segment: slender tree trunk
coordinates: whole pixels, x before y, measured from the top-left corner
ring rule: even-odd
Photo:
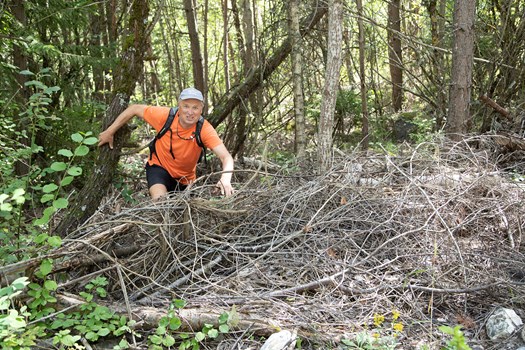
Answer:
[[[250,77],[251,72],[256,68],[259,63],[257,49],[255,42],[257,28],[255,19],[257,7],[254,0],[242,0],[243,15],[242,18],[245,46],[245,56],[246,57],[244,78]],[[250,114],[247,120],[245,139],[249,133],[255,139],[257,138],[257,134],[253,132],[253,125],[259,125],[258,121],[262,119],[262,111],[264,103],[264,99],[261,91],[257,91],[249,96]],[[244,151],[244,143],[238,154],[242,155]],[[256,142],[251,143],[255,144]]]
[[[201,53],[199,37],[198,33],[197,18],[194,4],[194,0],[184,0],[184,5],[187,21],[188,29],[190,40],[191,53],[192,57],[193,74],[194,86],[201,91],[204,91],[204,77],[202,59],[202,53]]]
[[[354,77],[354,72],[355,68],[354,65],[355,63],[351,53],[352,47],[351,41],[352,31],[347,29],[343,32],[343,39],[345,44],[344,57],[345,68],[346,68],[348,79],[348,83],[351,87],[355,84]]]
[[[244,149],[244,142],[247,136],[247,132],[249,109],[249,105],[242,102],[237,110],[237,120],[233,122],[228,122],[229,129],[226,133],[230,136],[230,140],[226,140],[225,142],[229,143],[229,149],[233,156],[242,156]],[[235,27],[236,38],[238,50],[237,54],[240,58],[242,65],[239,74],[234,75],[235,79],[234,84],[238,84],[245,78],[247,70],[249,71],[248,63],[250,60],[247,56],[243,36],[243,30],[241,24],[241,18],[237,4],[237,0],[230,0],[231,6],[231,10],[233,17],[233,23]],[[230,46],[230,53],[234,62],[235,54]]]
[[[445,84],[444,64],[443,53],[439,48],[442,47],[442,39],[443,35],[442,30],[443,15],[440,11],[441,9],[438,5],[438,0],[430,0],[425,3],[430,17],[430,29],[431,33],[433,50],[432,53],[432,63],[430,66],[430,80],[436,88],[436,101],[435,101],[437,108],[435,129],[440,130],[443,125],[447,107],[446,90],[442,88]]]
[[[342,51],[341,47],[342,39],[342,19],[343,7],[342,0],[329,0],[328,21],[328,45],[324,90],[323,88],[320,116],[318,143],[318,159],[321,171],[325,171],[332,167],[332,138],[334,115],[340,76],[340,72],[342,60]]]
[[[458,140],[462,138],[461,134],[468,132],[469,128],[471,92],[472,69],[474,45],[474,24],[476,5],[476,0],[456,0],[454,10],[454,43],[452,53],[452,64],[451,83],[449,95],[449,111],[446,129],[448,135],[453,139]]]
[[[223,26],[223,51],[224,71],[225,87],[226,91],[229,91],[231,86],[230,81],[229,63],[228,54],[228,0],[222,0],[222,4]]]
[[[300,30],[299,12],[300,0],[291,0],[289,4],[289,35],[292,40],[292,51],[291,55],[292,67],[292,76],[294,96],[295,131],[295,148],[296,156],[299,161],[304,157],[307,143],[306,136],[306,127],[304,111],[303,73],[302,69],[303,61],[303,55],[302,50],[303,42]]]
[[[133,41],[125,39],[121,61],[115,70],[114,77],[114,96],[103,121],[103,129],[107,128],[126,107],[135,88],[138,78],[142,72],[145,50],[148,40],[149,32],[146,26],[149,10],[147,0],[135,0],[132,4],[128,26],[130,33],[125,33],[125,37],[132,37]],[[122,147],[124,143],[129,137],[129,128],[123,127],[116,133],[114,146],[112,150],[105,146],[100,148],[99,155],[89,178],[77,197],[76,201],[70,201],[71,205],[68,209],[67,215],[62,220],[55,231],[61,236],[65,236],[70,233],[91,216],[97,209],[109,186],[115,177]]]
[[[11,0],[9,6],[11,12],[23,28],[27,25],[27,19],[23,1]],[[14,43],[12,48],[13,58],[13,65],[17,67],[21,71],[28,69],[28,61],[27,57],[23,52],[21,48],[18,44]],[[17,74],[16,79],[19,88],[19,92],[16,96],[20,106],[22,106],[26,104],[30,96],[29,90],[25,85],[27,75]],[[29,172],[30,167],[26,160],[28,159],[20,159],[15,162],[15,174],[18,176],[26,176]],[[30,147],[31,140],[27,137],[23,137],[19,140],[27,147]],[[16,34],[12,35],[16,37]]]
[[[208,42],[208,21],[209,1],[205,0],[204,3],[203,16],[204,32],[203,36],[204,58],[203,77],[204,83],[204,87],[203,91],[205,101],[208,101],[208,77],[209,73],[208,69],[209,65]],[[205,104],[203,112],[203,115],[207,115],[208,111],[208,104]]]
[[[363,21],[363,13],[362,0],[356,0],[358,16],[359,47],[359,64],[360,86],[361,102],[362,124],[362,141],[361,145],[363,150],[367,150],[369,142],[369,118],[367,104],[367,89],[366,85],[365,64],[365,41]]]
[[[401,31],[401,16],[400,14],[401,0],[391,0],[388,4],[388,20],[389,64],[392,87],[392,102],[394,111],[396,112],[401,111],[403,99],[403,92],[402,87],[403,85],[402,62]]]

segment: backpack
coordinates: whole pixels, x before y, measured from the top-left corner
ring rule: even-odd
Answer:
[[[150,161],[155,153],[156,155],[156,141],[162,137],[169,129],[170,133],[170,141],[172,136],[172,132],[170,128],[173,121],[178,110],[178,106],[177,108],[171,108],[167,119],[163,127],[159,131],[155,137],[150,142],[148,146],[150,151]],[[198,146],[202,148],[202,151],[198,162],[201,162],[204,158],[204,162],[206,165],[206,148],[203,143],[200,135],[202,127],[204,123],[205,118],[201,115],[196,125],[196,129],[194,135]],[[170,153],[174,159],[175,158],[172,152],[172,150],[170,147]]]

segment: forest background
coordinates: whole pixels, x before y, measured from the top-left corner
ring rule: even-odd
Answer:
[[[115,150],[96,149],[96,137],[130,102],[174,106],[181,89],[192,85],[203,91],[207,102],[206,116],[217,129],[237,162],[265,160],[289,168],[313,170],[320,173],[330,170],[334,154],[351,152],[358,149],[396,154],[403,143],[413,145],[443,137],[460,141],[465,135],[521,130],[525,97],[525,5],[517,0],[472,1],[429,0],[421,1],[279,1],[231,0],[87,1],[7,1],[0,4],[0,66],[2,85],[0,90],[1,202],[0,262],[4,265],[18,263],[42,253],[42,246],[58,248],[62,239],[93,215],[103,198],[114,189],[130,201],[143,177],[142,160],[119,162],[132,149],[139,149],[155,132],[139,121],[118,133]]]

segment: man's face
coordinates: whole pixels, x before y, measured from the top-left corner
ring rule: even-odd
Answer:
[[[199,118],[202,113],[203,109],[203,104],[200,100],[194,99],[186,99],[188,100],[183,100],[179,102],[179,120],[181,124],[185,129],[197,123]]]

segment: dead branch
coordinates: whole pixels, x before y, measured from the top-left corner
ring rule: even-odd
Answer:
[[[232,198],[218,198],[211,193],[216,179],[204,176],[188,191],[171,196],[155,203],[147,202],[98,217],[80,227],[64,241],[64,246],[53,255],[55,266],[76,266],[69,269],[71,281],[61,285],[60,291],[76,294],[84,281],[101,275],[109,279],[111,298],[118,301],[119,312],[132,315],[145,324],[154,325],[173,297],[188,301],[188,312],[181,314],[195,330],[203,322],[214,322],[220,313],[236,305],[244,321],[239,329],[250,334],[266,334],[275,328],[296,329],[305,342],[332,344],[335,340],[372,325],[373,313],[387,314],[393,309],[401,309],[404,325],[433,323],[426,310],[451,316],[460,308],[474,318],[483,318],[488,305],[503,304],[511,300],[525,300],[523,241],[525,187],[502,169],[525,173],[520,147],[514,159],[508,151],[506,139],[499,135],[470,136],[458,143],[422,143],[414,149],[407,147],[402,155],[353,153],[336,159],[333,168],[323,174],[248,172],[243,174],[250,178]],[[3,274],[25,270],[17,266],[0,269]],[[434,327],[413,330],[432,334]],[[22,266],[38,266],[37,260]],[[518,146],[520,138],[509,138]]]
[[[492,108],[498,113],[510,121],[512,121],[512,118],[509,111],[508,111],[486,95],[486,93],[478,98],[487,105]]]

